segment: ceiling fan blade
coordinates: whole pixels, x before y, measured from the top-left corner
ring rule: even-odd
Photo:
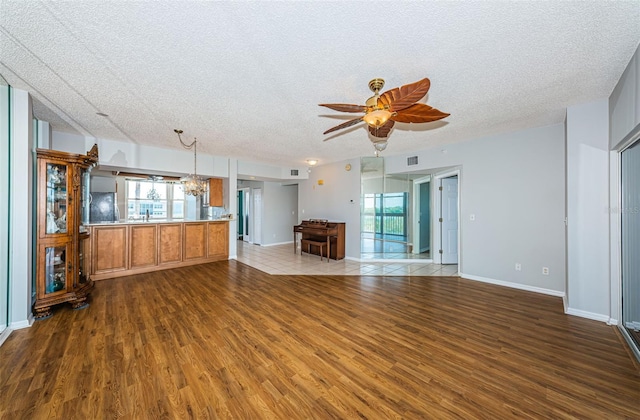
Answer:
[[[354,119],[345,122],[330,129],[324,132],[323,134],[326,134],[342,129],[352,126],[362,121],[362,117]]]
[[[392,121],[407,123],[422,123],[436,121],[449,116],[450,114],[442,112],[432,107],[425,104],[417,103],[407,108],[397,112],[396,114],[391,117]]]
[[[394,125],[395,124],[393,120],[388,120],[385,124],[379,127],[376,127],[368,126],[369,131],[374,137],[381,138],[386,138],[389,134]]]
[[[378,105],[384,106],[388,106],[391,112],[396,112],[409,107],[426,95],[430,87],[430,81],[427,77],[417,82],[401,86],[401,87],[390,90],[380,95],[378,101]]]
[[[342,104],[319,104],[319,106],[321,106],[329,108],[337,111],[346,112],[356,113],[357,112],[366,112],[366,108],[364,105]]]

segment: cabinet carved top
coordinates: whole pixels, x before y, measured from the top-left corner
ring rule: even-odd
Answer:
[[[38,157],[54,159],[65,162],[79,164],[86,167],[96,165],[99,159],[97,144],[94,144],[92,148],[88,151],[86,155],[70,153],[66,152],[48,149],[38,149],[36,150]]]

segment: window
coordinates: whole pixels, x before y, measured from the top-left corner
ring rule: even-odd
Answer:
[[[127,219],[138,219],[145,218],[148,210],[149,219],[183,219],[185,212],[185,202],[184,193],[179,183],[145,180],[126,180]]]

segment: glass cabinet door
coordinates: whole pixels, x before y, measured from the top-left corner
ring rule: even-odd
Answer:
[[[71,256],[70,249],[70,244],[55,246],[46,246],[44,250],[44,280],[45,284],[44,291],[45,295],[66,291],[69,279],[69,269],[72,265],[70,260]]]
[[[82,233],[86,231],[86,226],[90,221],[90,206],[91,202],[90,187],[90,169],[81,168],[80,185],[80,218],[79,231]]]
[[[49,163],[46,164],[46,211],[45,234],[67,233],[69,228],[67,219],[68,207],[68,172],[69,168],[67,164]]]
[[[78,251],[78,281],[79,285],[83,285],[88,281],[89,275],[89,258],[90,252],[89,248],[90,244],[89,237],[88,235],[80,235]]]

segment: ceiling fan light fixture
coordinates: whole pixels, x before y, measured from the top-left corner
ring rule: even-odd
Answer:
[[[376,127],[380,127],[384,125],[393,115],[393,113],[387,110],[383,109],[378,109],[373,111],[366,114],[363,119],[369,126]]]
[[[426,123],[439,120],[450,115],[418,101],[425,97],[430,87],[430,80],[427,78],[389,90],[381,94],[379,92],[384,85],[384,80],[380,78],[369,81],[369,88],[375,94],[366,101],[366,105],[346,104],[336,103],[319,105],[339,112],[358,113],[364,112],[363,116],[351,119],[327,130],[322,134],[326,134],[350,127],[363,121],[368,125],[368,131],[377,157],[387,146],[387,139],[396,122],[405,123]]]
[[[387,138],[382,140],[372,141],[375,151],[375,156],[378,157],[380,153],[381,152],[385,150],[388,144]]]

